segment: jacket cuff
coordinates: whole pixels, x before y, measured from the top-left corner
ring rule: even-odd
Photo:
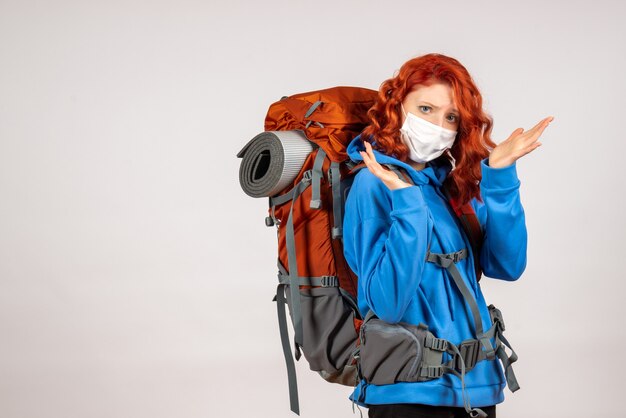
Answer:
[[[422,191],[419,187],[413,185],[413,186],[397,189],[391,191],[392,203],[392,208],[393,212],[403,211],[409,209],[414,209],[417,207],[426,206]]]
[[[481,171],[482,175],[481,186],[488,189],[503,189],[516,187],[520,185],[516,170],[516,162],[504,167],[496,168],[490,167],[488,164],[488,157],[481,161]]]

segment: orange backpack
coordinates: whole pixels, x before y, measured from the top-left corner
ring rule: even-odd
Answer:
[[[353,179],[357,171],[366,166],[351,161],[346,152],[347,145],[368,123],[366,113],[376,100],[377,92],[369,89],[343,86],[284,97],[270,106],[265,119],[265,133],[298,132],[313,144],[311,150],[294,180],[277,193],[269,196],[269,215],[266,219],[267,226],[276,226],[278,239],[278,283],[276,301],[283,352],[287,367],[291,410],[299,415],[298,394],[295,367],[288,336],[285,303],[288,307],[294,332],[295,359],[299,360],[303,352],[311,370],[317,371],[326,381],[352,386],[358,383],[355,353],[359,344],[359,330],[363,321],[357,305],[357,277],[350,269],[343,255],[342,224],[344,204]],[[259,133],[236,155],[245,160],[240,167],[240,182],[246,193],[255,197],[261,197],[250,183],[255,181],[272,167],[267,148],[254,154],[254,144],[266,139]],[[480,225],[469,202],[461,208],[447,195],[469,238],[475,253],[482,240]]]

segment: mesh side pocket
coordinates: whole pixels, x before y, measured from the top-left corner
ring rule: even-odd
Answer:
[[[377,385],[392,384],[396,382],[413,382],[418,380],[418,369],[423,356],[423,347],[427,330],[405,323],[390,324],[375,317],[364,323],[361,329],[361,338],[360,359],[361,371],[365,380],[369,383]]]
[[[300,290],[303,334],[302,351],[308,362],[311,370],[321,372],[322,377],[327,376],[332,380],[332,376],[340,376],[345,367],[351,362],[353,350],[355,349],[358,338],[354,323],[355,313],[351,305],[336,286],[328,288],[312,288]],[[288,303],[291,307],[290,292],[287,292]]]

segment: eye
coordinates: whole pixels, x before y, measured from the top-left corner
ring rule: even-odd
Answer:
[[[452,114],[448,115],[452,117],[452,121],[451,119],[450,122],[457,122],[458,120],[458,116],[454,114]]]
[[[430,109],[430,106],[423,105],[419,105],[421,106],[417,106],[421,109],[420,110],[424,108],[429,109]],[[427,112],[422,110],[423,113],[427,113]]]

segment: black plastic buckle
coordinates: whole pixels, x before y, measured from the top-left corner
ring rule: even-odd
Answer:
[[[446,340],[437,338],[433,338],[430,342],[431,348],[438,351],[446,351],[448,347],[448,343]]]
[[[321,279],[321,287],[338,287],[339,285],[339,280],[337,276],[322,276]]]
[[[468,340],[462,342],[458,347],[465,364],[465,370],[466,372],[472,369],[476,365],[478,357],[480,350],[480,342],[477,340]],[[460,371],[461,369],[461,363],[458,357],[455,360],[455,368]]]
[[[441,254],[437,253],[431,253],[429,249],[427,252],[427,261],[432,254],[436,257],[436,263],[445,268],[448,268],[451,263],[456,263],[465,257],[466,253],[465,254],[466,249],[463,249],[453,253],[447,253]]]
[[[464,250],[460,250],[454,253],[446,254],[446,258],[450,259],[455,263],[456,263],[461,260],[463,255],[464,255]]]
[[[426,372],[425,378],[426,377],[430,379],[431,378],[438,378],[442,376],[443,374],[443,368],[440,366],[425,366]]]

